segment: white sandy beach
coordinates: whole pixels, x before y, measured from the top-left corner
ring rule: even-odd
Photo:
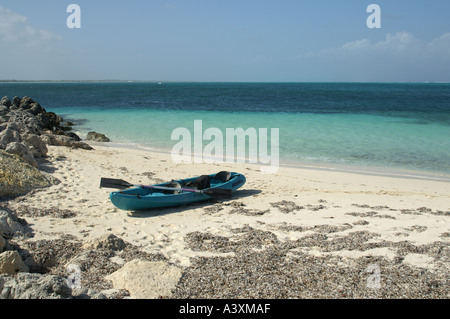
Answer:
[[[27,196],[23,196],[9,202],[10,208],[19,211],[24,207],[40,209],[47,208],[65,209],[77,212],[75,217],[66,219],[47,217],[25,217],[34,232],[34,240],[58,238],[63,234],[72,235],[84,242],[106,234],[113,234],[149,253],[162,253],[171,264],[181,267],[188,267],[195,256],[231,256],[232,252],[193,251],[186,243],[186,234],[197,232],[232,238],[234,229],[250,226],[254,229],[273,232],[280,241],[294,241],[316,233],[326,233],[329,240],[358,232],[367,232],[375,235],[367,243],[384,242],[395,243],[407,241],[417,246],[450,241],[450,183],[441,181],[357,174],[327,170],[281,167],[276,175],[261,175],[258,165],[242,164],[174,164],[169,154],[137,149],[112,147],[107,144],[92,143],[94,150],[71,149],[67,147],[49,146],[48,157],[40,163],[40,168],[59,179],[61,183],[45,189],[35,190]],[[157,182],[214,173],[222,170],[236,171],[246,175],[247,182],[234,196],[232,200],[220,203],[208,202],[189,206],[133,212],[120,211],[109,201],[109,194],[113,189],[99,189],[100,177],[120,178],[136,184],[153,184]],[[351,247],[326,252],[314,246],[300,249],[312,256],[337,255],[350,261],[363,256],[381,256],[392,261],[398,254],[393,246],[386,245],[371,249],[359,250]],[[437,267],[447,267],[427,253],[408,253],[403,259],[403,263],[433,271]]]

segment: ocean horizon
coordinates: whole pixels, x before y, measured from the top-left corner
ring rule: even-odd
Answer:
[[[172,132],[179,127],[194,132],[194,122],[201,120],[203,129],[216,128],[225,134],[227,128],[232,128],[279,129],[279,156],[281,165],[326,168],[407,176],[430,176],[450,181],[450,87],[449,83],[383,82],[187,82],[142,81],[8,82],[1,81],[0,86],[0,96],[29,96],[38,102],[47,110],[75,123],[74,131],[84,138],[89,131],[100,132],[109,137],[114,145],[132,146],[161,151],[170,151],[178,141],[171,138]]]

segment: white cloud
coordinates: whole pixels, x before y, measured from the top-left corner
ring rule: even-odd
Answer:
[[[297,61],[297,66],[302,72],[317,75],[322,77],[340,80],[407,81],[449,81],[450,67],[450,33],[446,33],[439,37],[428,41],[422,41],[409,32],[398,32],[394,34],[388,34],[382,41],[372,41],[368,39],[362,39],[348,42],[336,47],[311,52],[296,56],[291,59]]]
[[[440,37],[435,39],[427,45],[427,50],[432,54],[437,54],[447,56],[445,57],[450,58],[450,33],[446,33]]]
[[[40,30],[36,29],[29,25],[28,21],[26,17],[19,14],[11,11],[0,6],[0,40],[8,42],[18,42],[30,46],[36,45],[45,42],[57,40],[62,39],[58,35],[46,30]]]
[[[309,56],[339,56],[351,58],[355,56],[375,56],[387,58],[413,58],[428,59],[435,58],[447,60],[450,59],[450,33],[446,33],[428,43],[421,41],[408,32],[398,32],[395,34],[388,33],[385,40],[374,43],[367,39],[358,40],[346,43],[338,47],[325,49],[317,53],[309,53]]]
[[[34,80],[62,78],[68,68],[64,52],[61,48],[62,40],[60,36],[50,31],[33,27],[25,16],[11,11],[0,6],[0,47],[4,50],[0,50],[1,72],[1,79],[17,79]]]
[[[346,43],[339,47],[326,49],[321,51],[319,55],[338,54],[344,55],[367,54],[380,54],[395,55],[411,53],[411,51],[416,52],[421,46],[418,40],[411,34],[407,32],[398,32],[393,35],[388,33],[385,40],[374,43],[367,39],[358,40]]]

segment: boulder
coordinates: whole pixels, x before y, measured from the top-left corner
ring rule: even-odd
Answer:
[[[67,281],[64,277],[55,275],[47,275],[24,273],[20,273],[12,278],[3,278],[3,285],[0,284],[0,299],[63,299],[72,297],[72,290],[67,286]]]
[[[5,115],[9,112],[9,108],[5,107],[7,106],[1,105],[0,106],[0,115]]]
[[[7,96],[6,96],[2,98],[0,102],[0,105],[5,106],[7,108],[11,107],[12,104],[10,100]]]
[[[6,149],[7,145],[13,142],[20,142],[22,141],[17,124],[13,123],[10,123],[0,133],[0,149]]]
[[[98,142],[110,142],[110,139],[103,134],[92,131],[90,132],[88,132],[86,139],[86,140],[90,140]]]
[[[72,132],[68,132],[63,134],[72,138],[76,141],[78,142],[81,141],[81,138],[76,134]]]
[[[24,133],[37,134],[39,135],[43,128],[43,124],[38,117],[34,115],[27,111],[19,110],[13,110],[8,113],[8,122],[16,124],[20,133]]]
[[[106,299],[106,296],[90,289],[72,289],[69,284],[68,279],[63,276],[47,274],[27,273],[20,272],[15,276],[0,276],[0,299]]]
[[[25,144],[17,142],[12,142],[7,145],[5,149],[6,152],[17,155],[23,159],[25,161],[31,165],[35,167],[39,167],[32,153],[28,147]]]
[[[13,99],[11,107],[13,109],[18,109],[20,105],[21,101],[21,99],[17,96],[16,95]]]
[[[171,291],[175,287],[182,275],[182,270],[163,261],[159,261],[153,262],[136,259],[127,263],[119,270],[105,277],[105,279],[112,281],[114,288],[125,289],[130,292],[131,298],[142,299],[155,299],[161,297],[167,297],[171,295]]]
[[[3,252],[4,248],[6,244],[6,240],[4,238],[2,233],[0,231],[0,253]]]
[[[64,146],[78,148],[89,150],[92,150],[93,148],[87,144],[83,142],[77,141],[75,138],[64,135],[58,135],[50,134],[46,133],[48,134],[43,134],[42,137],[43,141],[49,145]]]
[[[105,234],[105,235],[95,238],[91,239],[84,244],[83,248],[87,249],[91,249],[95,250],[104,249],[115,251],[120,251],[124,249],[126,245],[126,244],[122,239],[112,234]]]
[[[22,98],[20,102],[19,107],[20,108],[24,110],[31,108],[31,105],[36,102],[28,96],[26,96]]]
[[[35,102],[34,104],[33,102],[28,110],[31,114],[36,115],[40,114],[43,110],[43,109],[39,103]]]
[[[42,188],[51,186],[60,182],[50,175],[40,171],[25,161],[20,157],[16,155],[8,153],[0,149],[0,199],[3,198],[23,195],[35,188]]]
[[[18,273],[19,272],[28,272],[29,270],[28,268],[23,261],[21,257],[17,251],[6,251],[1,253],[0,254],[0,274],[6,274],[13,275]]]
[[[37,117],[41,122],[43,126],[42,128],[44,129],[48,129],[52,131],[56,129],[60,128],[63,119],[54,113],[52,112],[43,112],[39,114],[38,113]]]
[[[25,134],[23,138],[24,143],[27,144],[31,152],[35,158],[45,157],[46,156],[48,151],[47,147],[45,143],[40,136],[39,136],[35,134]]]
[[[15,235],[19,235],[24,236],[27,232],[25,227],[26,223],[22,220],[19,220],[15,214],[9,211],[5,210],[0,210],[0,233],[2,238],[4,237],[11,238]]]

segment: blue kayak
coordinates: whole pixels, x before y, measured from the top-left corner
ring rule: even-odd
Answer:
[[[213,195],[227,192],[230,194],[245,184],[246,180],[245,176],[239,173],[222,171],[216,174],[204,175],[181,180],[172,181],[167,183],[158,184],[147,186],[138,186],[120,191],[110,192],[110,201],[119,209],[132,211],[137,210],[178,206],[207,200],[216,197]]]

